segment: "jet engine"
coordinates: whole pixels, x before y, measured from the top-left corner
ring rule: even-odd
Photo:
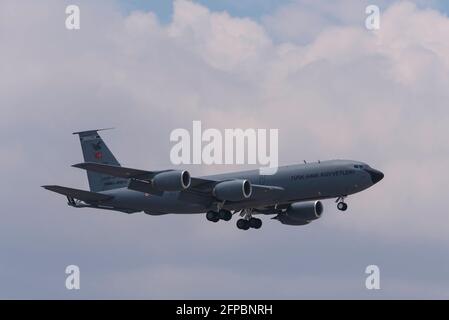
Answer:
[[[291,225],[305,225],[316,219],[320,218],[323,212],[323,204],[319,201],[314,201],[316,202],[294,203],[289,206],[286,211],[276,216],[275,219],[279,220],[282,224]]]
[[[215,187],[213,191],[214,196],[220,200],[233,201],[240,201],[246,199],[250,197],[252,193],[252,187],[250,181],[246,180],[233,180],[231,181],[226,181],[218,183]]]
[[[191,180],[190,175],[188,171],[168,171],[157,174],[152,180],[153,187],[159,190],[164,191],[180,191],[186,189],[190,186]]]

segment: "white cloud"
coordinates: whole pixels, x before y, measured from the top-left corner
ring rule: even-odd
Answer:
[[[223,71],[235,71],[240,74],[249,67],[254,68],[263,63],[264,51],[271,49],[271,41],[266,34],[262,26],[248,18],[239,18],[231,17],[228,13],[224,12],[219,13],[211,12],[206,8],[200,5],[187,1],[174,1],[174,9],[173,20],[168,29],[169,36],[186,48],[190,48],[198,56],[202,58],[211,66]]]

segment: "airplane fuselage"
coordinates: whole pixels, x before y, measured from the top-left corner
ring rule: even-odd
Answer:
[[[383,178],[383,174],[364,163],[358,161],[342,160],[331,160],[318,162],[284,166],[279,168],[274,175],[261,175],[258,170],[253,170],[209,176],[203,178],[215,180],[240,179],[247,179],[254,185],[276,186],[285,189],[277,198],[259,198],[254,200],[248,199],[244,201],[222,203],[222,208],[228,210],[239,210],[248,207],[262,207],[273,206],[297,202],[342,197],[362,191],[370,187]],[[129,208],[154,215],[173,213],[203,213],[209,210],[215,210],[217,202],[213,201],[203,201],[200,196],[196,201],[186,201],[183,197],[182,192],[164,192],[162,196],[146,194],[124,188],[100,192],[107,195],[112,195],[113,199],[103,204],[119,208]]]

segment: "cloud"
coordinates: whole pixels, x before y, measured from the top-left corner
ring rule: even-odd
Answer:
[[[178,41],[182,42],[187,47],[192,47],[196,55],[200,56],[211,66],[224,71],[229,71],[233,70],[251,65],[260,61],[261,56],[267,48],[271,46],[271,41],[266,34],[263,28],[259,24],[248,18],[235,18],[230,16],[225,12],[217,13],[211,12],[203,6],[186,1],[175,1],[174,6],[174,10],[173,21],[168,30],[170,36]]]
[[[302,44],[306,44],[312,42],[320,33],[334,27],[354,26],[363,27],[367,16],[365,12],[366,8],[374,3],[366,0],[357,1],[343,0],[337,2],[333,1],[293,0],[287,4],[277,8],[273,14],[269,14],[262,17],[262,21],[267,30],[277,42],[283,42],[287,41]],[[445,4],[441,1],[411,0],[407,3],[412,3],[420,8],[439,8]],[[381,10],[381,12],[388,10],[392,2],[382,0],[375,3]]]
[[[0,15],[0,104],[2,108],[0,131],[5,138],[0,148],[0,165],[3,220],[0,229],[0,249],[9,255],[0,264],[3,285],[1,296],[23,296],[28,285],[33,289],[25,296],[72,297],[57,285],[66,264],[80,263],[90,284],[79,296],[105,297],[110,288],[122,288],[125,296],[171,297],[171,291],[179,289],[183,297],[230,296],[242,279],[248,279],[247,287],[239,290],[240,298],[253,296],[265,286],[274,286],[279,297],[336,296],[343,291],[347,297],[370,297],[361,286],[364,267],[380,259],[388,272],[394,271],[383,297],[407,296],[409,281],[414,297],[421,291],[440,298],[446,291],[433,276],[421,278],[423,266],[443,275],[444,261],[432,267],[422,265],[409,246],[431,260],[446,255],[447,225],[445,186],[449,176],[445,168],[449,152],[447,103],[449,18],[436,11],[405,1],[384,5],[380,31],[371,32],[364,29],[362,3],[354,6],[345,1],[338,5],[332,2],[301,1],[286,6],[259,21],[214,11],[190,1],[176,0],[171,23],[162,24],[155,13],[139,11],[124,16],[115,2],[81,2],[81,31],[69,31],[64,28],[66,2],[1,1]],[[209,225],[202,216],[162,217],[132,216],[66,208],[63,199],[38,188],[42,184],[51,183],[88,188],[84,174],[68,167],[82,159],[77,140],[69,132],[113,125],[119,129],[104,134],[105,140],[123,164],[152,170],[169,166],[169,132],[177,127],[191,128],[192,120],[202,120],[204,127],[229,128],[280,128],[280,160],[282,164],[329,158],[361,159],[384,171],[387,177],[372,189],[349,198],[350,212],[338,216],[332,200],[326,203],[326,216],[306,228],[289,228],[267,220],[261,233],[238,233],[231,224]],[[190,168],[194,172],[227,171],[230,167]],[[35,266],[24,278],[20,265]],[[412,270],[409,279],[399,276],[403,268]],[[282,273],[274,262],[282,262]],[[359,246],[352,245],[359,238]]]

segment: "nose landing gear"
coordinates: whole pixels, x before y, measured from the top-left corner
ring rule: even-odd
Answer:
[[[348,207],[348,205],[344,202],[345,196],[343,196],[338,198],[337,197],[336,203],[337,201],[337,209],[341,211],[346,211]]]

